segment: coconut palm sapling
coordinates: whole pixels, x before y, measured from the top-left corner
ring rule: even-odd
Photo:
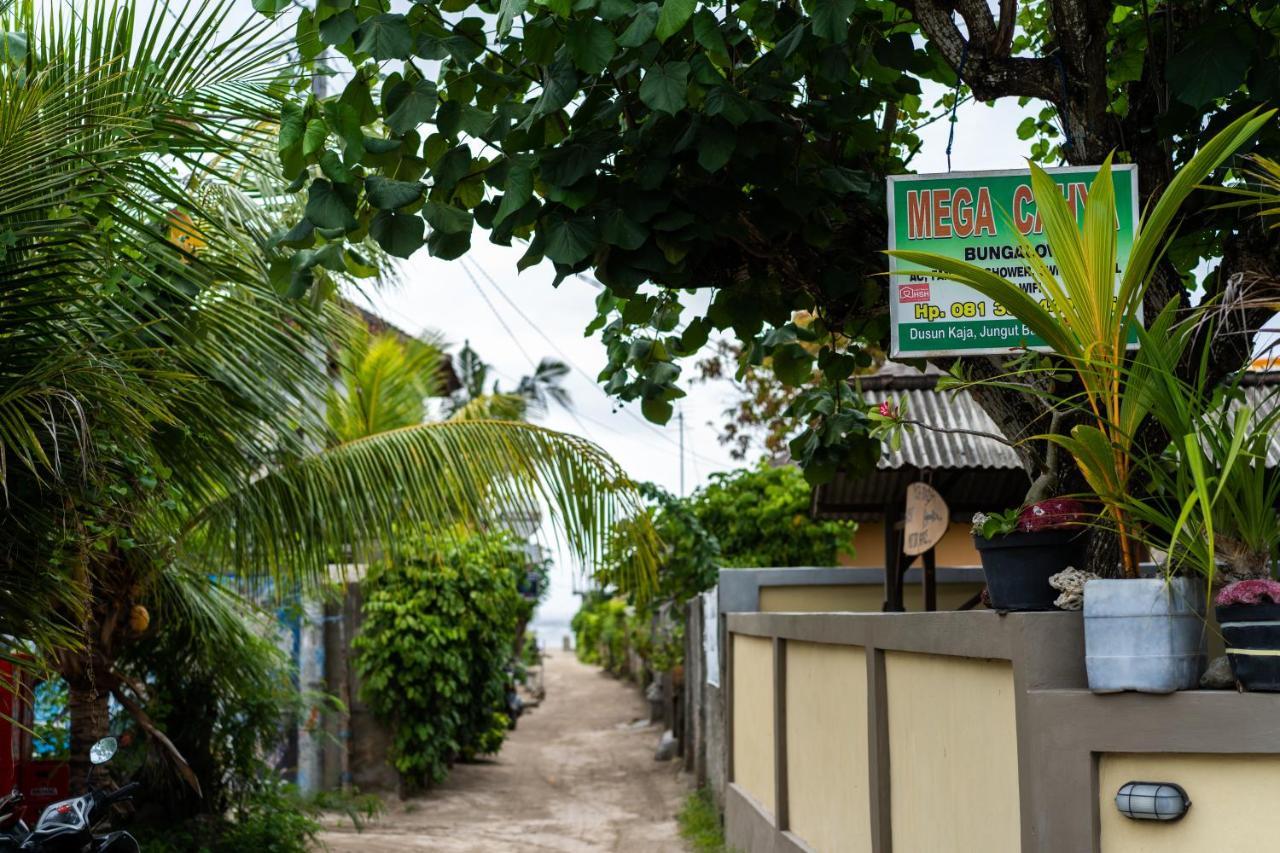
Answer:
[[[978,266],[931,253],[907,250],[891,251],[893,256],[968,286],[1005,307],[1066,364],[1077,383],[1077,394],[1058,403],[1081,413],[1083,420],[1066,435],[1052,434],[1041,437],[1069,451],[1089,487],[1101,501],[1118,536],[1123,570],[1127,577],[1137,577],[1140,536],[1129,508],[1136,441],[1151,411],[1152,399],[1133,381],[1135,393],[1126,393],[1126,372],[1146,290],[1153,282],[1157,263],[1171,239],[1175,217],[1189,194],[1273,117],[1276,111],[1250,110],[1208,141],[1176,175],[1139,221],[1127,265],[1118,279],[1115,200],[1109,156],[1103,163],[1089,191],[1080,222],[1049,173],[1031,163],[1032,190],[1057,272],[1039,255],[1028,238],[1016,230],[1030,274],[1043,297],[1043,304],[1011,281]]]

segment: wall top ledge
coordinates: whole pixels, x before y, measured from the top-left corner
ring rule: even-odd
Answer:
[[[853,645],[889,651],[901,651],[948,656],[1010,660],[1014,663],[1021,689],[1085,688],[1083,622],[1080,612],[1048,612],[999,614],[993,611],[906,613],[729,613],[726,626],[730,633],[805,642]]]

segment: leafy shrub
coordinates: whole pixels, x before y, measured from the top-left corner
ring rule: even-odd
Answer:
[[[460,533],[402,542],[396,559],[374,569],[364,582],[363,626],[354,643],[363,696],[377,716],[394,727],[391,761],[410,788],[443,781],[453,761],[497,752],[505,738],[507,721],[502,713],[521,599],[517,591],[515,566],[524,567],[524,556],[508,536]]]
[[[650,517],[664,545],[655,592],[645,599],[613,597],[608,591],[586,597],[572,623],[579,659],[620,675],[630,675],[628,650],[634,650],[650,671],[670,671],[684,662],[684,603],[715,585],[720,567],[758,567],[836,564],[841,551],[849,548],[856,525],[850,522],[816,522],[809,518],[810,489],[799,470],[793,466],[771,467],[762,462],[758,467],[713,475],[712,482],[687,498],[677,498],[654,484],[646,483],[640,488],[650,505]],[[665,618],[654,618],[669,605]]]
[[[200,575],[172,572],[165,575],[153,591],[156,626],[128,649],[119,666],[136,682],[146,685],[149,715],[183,755],[199,781],[203,796],[198,796],[174,771],[170,762],[144,738],[126,732],[127,745],[111,766],[112,773],[141,780],[146,787],[136,802],[140,810],[130,828],[147,853],[229,853],[251,850],[273,853],[302,853],[312,848],[319,827],[316,805],[302,800],[263,759],[278,743],[282,722],[301,709],[301,697],[292,682],[290,658],[273,642],[274,620],[232,591]]]
[[[574,632],[576,652],[579,659],[585,663],[600,665],[613,674],[622,675],[628,674],[629,664],[627,652],[631,644],[631,635],[635,626],[634,612],[623,598],[607,596],[601,593],[594,593],[585,597],[582,605],[571,621],[571,628]]]
[[[321,827],[317,820],[319,809],[315,804],[303,800],[292,786],[277,782],[257,786],[251,795],[243,799],[229,817],[206,815],[178,824],[157,822],[130,828],[139,841],[143,853],[243,853],[248,850],[257,853],[306,853],[314,848]]]
[[[719,545],[721,567],[827,566],[836,564],[840,553],[850,548],[856,524],[842,521],[816,521],[810,518],[810,487],[797,467],[791,466],[771,467],[762,461],[754,468],[713,474],[710,483],[695,493],[689,503],[700,526],[714,535]]]

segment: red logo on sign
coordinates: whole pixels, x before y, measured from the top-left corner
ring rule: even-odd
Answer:
[[[903,303],[926,302],[930,300],[930,286],[926,283],[920,284],[908,284],[900,286],[899,293],[899,301]]]

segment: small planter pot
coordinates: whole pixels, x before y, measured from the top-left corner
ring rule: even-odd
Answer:
[[[1053,603],[1058,594],[1048,583],[1051,576],[1069,567],[1083,568],[1085,558],[1085,530],[1052,530],[1031,533],[1017,532],[991,539],[974,535],[974,543],[980,555],[992,608],[1001,611],[1037,611],[1054,609]]]
[[[1151,579],[1094,579],[1084,585],[1084,619],[1087,675],[1090,690],[1102,693],[1126,691],[1168,693],[1197,686],[1205,659],[1204,584],[1191,578]]]
[[[1216,612],[1226,647],[1226,651],[1233,675],[1247,691],[1280,692],[1280,604],[1237,604],[1217,607]]]

